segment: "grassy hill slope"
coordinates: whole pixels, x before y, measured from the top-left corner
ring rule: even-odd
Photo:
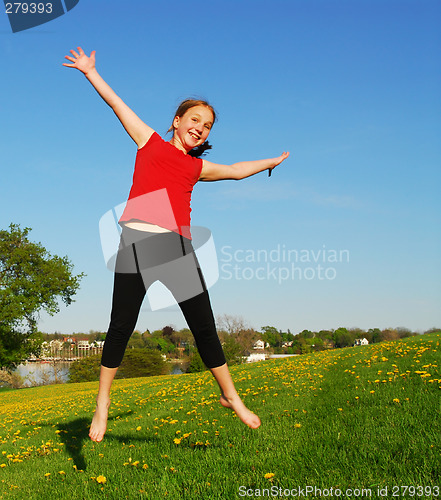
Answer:
[[[441,472],[441,409],[440,334],[429,334],[398,341],[329,351],[233,367],[232,375],[246,404],[262,418],[262,426],[256,430],[246,428],[234,414],[218,403],[218,389],[210,373],[115,380],[107,435],[101,444],[91,443],[87,436],[98,383],[69,384],[0,392],[0,498],[42,499],[151,498],[190,499],[223,499],[270,495],[298,496],[299,488],[311,498],[320,498],[311,488],[320,488],[323,496],[338,488],[345,499],[347,489],[370,490],[370,498],[393,498],[394,485],[427,488],[413,491],[416,498],[435,498]]]

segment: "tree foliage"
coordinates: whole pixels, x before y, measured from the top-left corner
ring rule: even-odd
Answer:
[[[197,351],[195,351],[191,357],[190,362],[187,369],[187,373],[196,373],[205,371],[207,369],[204,363],[203,363],[202,359]]]
[[[231,365],[240,364],[244,355],[241,345],[236,340],[233,335],[227,335],[222,345],[223,351],[228,364]]]
[[[347,329],[343,327],[339,327],[334,333],[333,338],[334,343],[336,347],[340,348],[350,346],[353,344],[354,338],[351,334]]]
[[[144,349],[131,349],[126,351],[124,358],[115,378],[122,378],[145,377],[166,374],[168,370],[167,365],[159,351],[147,349],[143,348]]]
[[[39,354],[39,343],[31,340],[36,333],[36,326],[40,311],[44,310],[50,315],[56,314],[59,310],[59,298],[67,305],[73,303],[73,297],[77,291],[83,274],[75,276],[72,273],[73,266],[67,257],[52,255],[39,243],[33,243],[27,238],[31,228],[21,229],[19,225],[10,224],[9,230],[0,230],[0,367],[11,369],[28,357],[32,353]]]
[[[69,382],[80,382],[95,381],[99,380],[100,372],[100,363],[101,355],[99,354],[95,354],[73,362],[69,368]]]
[[[115,378],[125,378],[144,377],[167,374],[167,365],[158,351],[142,348],[128,349],[118,370]],[[101,355],[100,354],[87,357],[72,363],[69,370],[69,382],[75,382],[95,381],[99,380]]]

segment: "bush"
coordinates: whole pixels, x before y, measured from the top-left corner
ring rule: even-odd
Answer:
[[[187,369],[187,373],[193,373],[202,372],[206,370],[206,368],[198,352],[194,352],[194,353],[191,357],[189,365]]]
[[[168,370],[167,365],[158,351],[141,348],[128,349],[118,370],[115,378],[124,378],[145,377],[165,374]],[[99,380],[101,355],[93,355],[86,358],[73,362],[69,371],[69,382],[78,382],[95,381]]]
[[[81,382],[94,381],[99,380],[100,370],[100,365],[101,355],[97,354],[75,361],[70,365],[69,370],[69,382],[75,383],[76,382]]]
[[[141,348],[139,349],[128,349],[125,354],[123,361],[117,373],[116,378],[123,378],[144,377],[167,374],[169,368],[159,352],[160,351]]]
[[[240,364],[242,361],[242,348],[238,342],[234,339],[233,335],[228,335],[222,345],[223,351],[228,364],[231,365]]]

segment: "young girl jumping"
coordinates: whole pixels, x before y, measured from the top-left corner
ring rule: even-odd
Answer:
[[[220,388],[220,404],[232,409],[245,424],[252,428],[260,427],[260,419],[244,405],[233,384],[218,336],[206,285],[191,242],[190,223],[190,202],[192,190],[197,181],[214,181],[226,179],[242,179],[266,170],[270,171],[287,158],[290,153],[285,153],[275,158],[224,165],[216,164],[197,157],[206,149],[212,147],[206,142],[216,118],[215,110],[205,101],[186,99],[178,108],[169,131],[174,132],[170,142],[164,141],[154,130],[143,122],[115,93],[100,76],[95,67],[95,50],[88,57],[79,46],[78,51],[70,50],[72,56],[65,56],[71,63],[62,65],[80,70],[103,99],[113,110],[127,132],[138,146],[132,185],[127,204],[119,222],[122,227],[121,239],[115,266],[114,285],[111,318],[102,355],[99,387],[96,407],[89,434],[93,441],[100,442],[106,432],[111,385],[124,354],[129,339],[135,327],[142,302],[150,285],[158,279],[170,290],[180,307],[191,331],[202,359],[215,378]]]

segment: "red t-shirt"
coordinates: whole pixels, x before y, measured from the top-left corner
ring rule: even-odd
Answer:
[[[157,225],[178,233],[187,238],[191,239],[190,228],[190,204],[193,187],[198,180],[202,169],[202,159],[191,157],[164,140],[155,132],[144,146],[138,150],[136,159],[132,185],[127,203],[119,222],[140,221]]]

